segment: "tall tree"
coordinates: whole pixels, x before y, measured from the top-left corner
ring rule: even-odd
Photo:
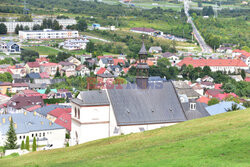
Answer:
[[[25,149],[25,145],[23,139],[21,145],[21,150]]]
[[[0,34],[7,34],[7,28],[5,24],[3,23],[1,23],[0,26]]]
[[[243,81],[246,77],[246,75],[245,70],[241,70],[241,76],[243,79]]]
[[[15,28],[15,34],[19,34],[20,27],[18,23],[17,26]]]
[[[33,138],[32,151],[36,151],[37,146],[36,142],[36,138],[35,137]]]
[[[28,135],[26,138],[25,148],[26,150],[30,150],[29,137]]]
[[[85,31],[87,28],[87,24],[85,20],[81,19],[80,19],[77,24],[76,29],[77,27],[77,30],[81,31]]]
[[[17,142],[16,132],[15,134],[14,124],[12,118],[11,118],[8,132],[7,133],[7,141],[5,147],[5,148],[10,149],[15,149],[17,147],[16,140]]]

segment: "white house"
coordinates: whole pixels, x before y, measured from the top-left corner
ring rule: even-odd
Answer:
[[[43,30],[25,31],[19,31],[19,38],[22,39],[63,39],[74,38],[78,38],[79,36],[79,35],[78,31],[70,30],[59,30],[45,29]]]
[[[176,123],[192,119],[199,117],[208,116],[208,113],[204,110],[199,110],[194,107],[197,104],[192,105],[193,109],[187,109],[183,110],[177,94],[171,82],[162,82],[160,83],[150,83],[149,89],[138,89],[136,85],[137,84],[119,85],[119,88],[111,85],[110,89],[91,91],[82,91],[76,98],[71,100],[72,108],[71,145],[79,144],[90,141],[117,135],[133,133],[159,128],[176,124]]]
[[[61,45],[64,49],[71,50],[77,50],[86,49],[87,43],[90,41],[86,39],[70,39],[68,40],[67,40],[59,44],[60,47]]]
[[[37,140],[37,144],[39,145],[43,145],[52,144],[62,147],[64,146],[66,129],[59,125],[55,123],[53,123],[47,119],[40,116],[36,114],[36,112],[31,113],[29,112],[23,112],[25,113],[11,114],[6,114],[0,115],[0,146],[4,146],[7,138],[6,134],[9,128],[10,120],[12,119],[14,124],[14,128],[16,132],[17,138],[17,144],[20,146],[23,140],[24,142],[29,135],[30,143],[32,143],[34,136]]]

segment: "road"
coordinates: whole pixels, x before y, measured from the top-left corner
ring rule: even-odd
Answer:
[[[207,45],[205,41],[197,29],[195,25],[192,20],[192,18],[189,14],[188,12],[189,10],[189,5],[190,1],[188,0],[184,0],[184,7],[185,13],[188,19],[187,22],[191,24],[192,26],[194,35],[198,42],[202,50],[202,52],[207,53],[212,53],[212,51],[211,47]]]

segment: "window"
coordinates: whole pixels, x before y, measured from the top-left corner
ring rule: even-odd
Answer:
[[[36,132],[36,138],[38,136]]]
[[[80,110],[78,108],[78,119],[80,119]]]
[[[77,117],[77,109],[75,107],[75,117]]]
[[[43,137],[45,137],[45,131],[43,134]]]
[[[34,137],[34,134],[32,134],[32,137]]]
[[[140,132],[141,132],[145,131],[144,127],[141,127],[139,128]]]
[[[25,136],[23,136],[23,139],[25,139]]]
[[[41,133],[39,133],[39,137],[41,137]]]
[[[23,138],[21,137],[20,135],[19,139]]]
[[[196,110],[196,103],[190,103],[190,110]]]

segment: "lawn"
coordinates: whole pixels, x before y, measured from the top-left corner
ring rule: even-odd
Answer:
[[[51,54],[56,55],[59,51],[51,47],[41,46],[33,46],[31,47],[23,47],[23,49],[33,50],[37,52],[41,55],[53,55]]]
[[[145,132],[115,137],[99,140],[68,148],[46,151],[35,152],[19,157],[0,160],[1,167],[9,166],[61,166],[130,166],[145,166],[149,167],[158,166],[169,166],[206,167],[204,166],[213,167],[250,167],[250,109],[246,110],[236,111],[200,119],[184,122],[176,125]]]

